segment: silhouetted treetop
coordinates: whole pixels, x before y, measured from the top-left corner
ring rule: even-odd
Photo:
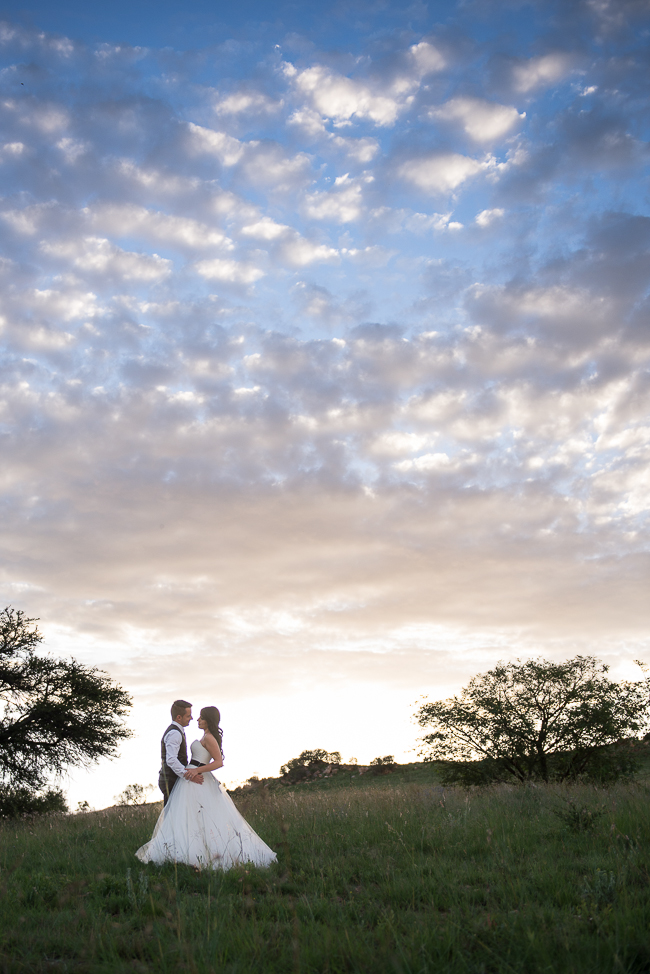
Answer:
[[[314,749],[312,750],[303,750],[297,758],[292,759],[282,766],[280,770],[281,775],[288,774],[290,771],[300,767],[311,767],[318,764],[341,764],[341,756],[340,752],[328,752],[323,749]]]
[[[94,667],[87,667],[73,660],[58,659],[36,653],[43,638],[35,624],[38,620],[26,617],[22,611],[7,607],[0,614],[0,780],[33,788],[42,787],[50,773],[59,773],[69,766],[85,765],[100,758],[114,756],[121,742],[132,735],[122,722],[131,705],[131,697],[106,674]]]
[[[590,772],[603,757],[604,748],[647,727],[650,680],[616,682],[607,677],[608,667],[593,656],[579,656],[558,664],[540,659],[498,665],[486,673],[475,676],[457,697],[423,704],[416,715],[419,725],[431,729],[423,739],[423,756],[446,762],[453,778],[453,765],[478,759],[483,761],[487,780],[500,776],[513,777],[521,781],[533,778],[566,780]]]

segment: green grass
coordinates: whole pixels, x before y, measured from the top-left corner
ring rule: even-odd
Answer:
[[[143,867],[132,853],[149,838],[159,806],[120,809],[0,825],[0,970],[4,972],[230,972],[420,974],[510,972],[650,973],[650,790],[645,783],[619,785],[605,791],[585,786],[524,788],[501,786],[468,792],[436,786],[430,770],[407,769],[394,776],[324,782],[252,794],[237,804],[265,840],[278,851],[279,862],[267,871],[246,867],[223,874],[198,873],[187,866]]]

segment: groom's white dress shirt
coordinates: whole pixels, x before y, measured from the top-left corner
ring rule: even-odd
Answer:
[[[166,762],[168,766],[177,776],[182,777],[185,771],[185,767],[181,763],[178,758],[178,754],[180,746],[184,737],[184,730],[182,726],[175,721],[172,721],[173,726],[167,732],[163,738],[166,752]]]

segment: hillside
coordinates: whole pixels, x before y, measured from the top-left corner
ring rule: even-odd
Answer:
[[[403,784],[438,785],[437,763],[433,762],[414,762],[403,764],[392,764],[380,766],[336,765],[324,765],[315,767],[301,780],[291,780],[286,776],[249,779],[248,783],[229,792],[233,797],[244,798],[250,793],[263,788],[275,791],[277,788],[292,790],[308,787],[318,790],[372,788],[388,782],[395,786]]]
[[[262,788],[271,791],[282,789],[290,790],[308,788],[317,790],[344,789],[371,789],[387,782],[395,786],[408,784],[437,787],[441,786],[439,762],[414,762],[402,764],[395,763],[373,766],[362,766],[346,764],[327,764],[322,761],[309,767],[298,769],[303,774],[296,776],[285,774],[277,777],[253,778],[243,785],[229,792],[233,797],[244,798],[250,793]],[[632,755],[637,763],[636,775],[639,780],[645,780],[650,774],[650,740],[631,738],[613,747]],[[482,762],[469,762],[466,767],[479,767]]]
[[[407,766],[394,774],[365,780],[325,779],[291,788],[256,788],[235,799],[244,815],[278,854],[278,862],[266,871],[244,866],[226,873],[199,872],[186,866],[142,867],[133,852],[149,838],[161,806],[123,807],[31,821],[0,823],[0,970],[5,974],[59,971],[69,974],[178,974],[345,974],[513,974],[642,974],[650,970],[647,929],[650,912],[650,789],[641,781],[604,790],[583,786],[494,787],[470,791],[437,787],[428,768]]]

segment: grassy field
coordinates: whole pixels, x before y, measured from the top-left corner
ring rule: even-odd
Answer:
[[[4,972],[230,972],[421,974],[507,972],[650,973],[650,788],[643,782],[601,790],[586,786],[524,788],[501,786],[467,792],[436,786],[433,770],[419,766],[385,778],[332,780],[279,791],[253,793],[237,803],[260,834],[278,853],[279,862],[267,871],[246,867],[223,874],[198,873],[188,867],[143,867],[132,854],[150,835],[160,806],[128,807],[0,826],[0,969]]]

